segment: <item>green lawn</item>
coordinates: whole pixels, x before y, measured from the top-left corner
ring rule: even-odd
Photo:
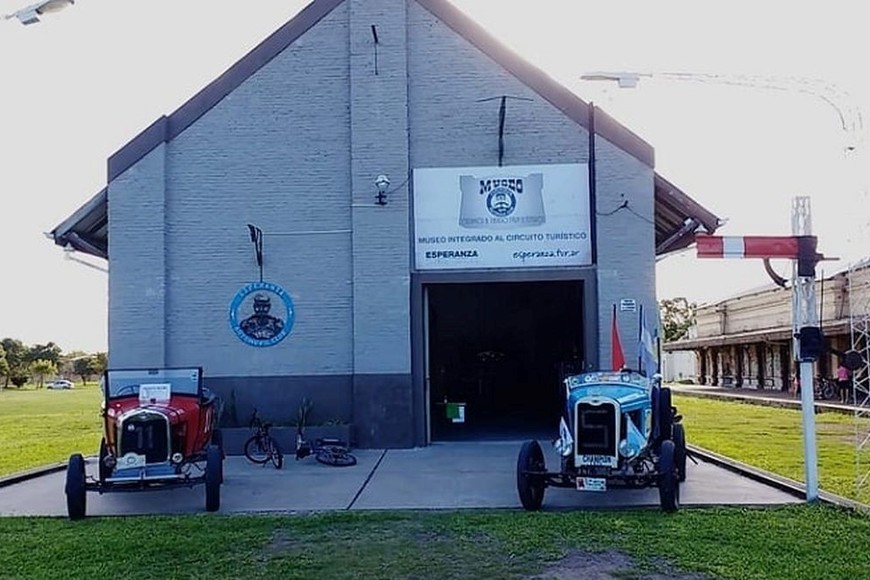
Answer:
[[[279,516],[232,516],[202,515],[173,517],[91,518],[77,523],[58,518],[0,518],[0,557],[2,578],[328,578],[457,578],[580,578],[585,577],[642,578],[654,572],[671,579],[692,571],[710,578],[769,579],[867,578],[870,573],[870,556],[861,541],[870,536],[870,518],[829,506],[800,505],[776,508],[687,509],[672,515],[657,510],[604,512],[592,511],[562,511],[531,513],[515,510],[436,512],[366,512]]]
[[[97,453],[101,434],[101,419],[99,413],[101,396],[97,384],[91,383],[84,387],[79,382],[73,390],[51,390],[26,387],[21,389],[9,388],[0,390],[0,477],[35,467],[66,461],[71,453],[81,452],[87,455]]]
[[[683,416],[688,442],[714,452],[797,481],[804,482],[803,437],[801,411],[753,404],[674,395],[674,402]],[[820,489],[870,504],[870,486],[865,486],[859,498],[856,483],[856,427],[854,416],[830,412],[815,414]],[[863,421],[858,431],[866,435],[870,430],[870,422]]]

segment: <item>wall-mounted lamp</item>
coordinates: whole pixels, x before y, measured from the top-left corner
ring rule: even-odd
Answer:
[[[386,205],[387,203],[386,194],[387,196],[387,190],[390,184],[390,181],[386,175],[382,174],[377,176],[375,183],[378,192],[376,196],[376,203],[380,205]]]
[[[28,25],[40,22],[39,16],[59,11],[68,6],[74,4],[75,0],[41,0],[37,2],[10,14],[3,15],[3,19],[17,18],[23,25]]]

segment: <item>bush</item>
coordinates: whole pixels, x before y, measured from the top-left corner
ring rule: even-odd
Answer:
[[[29,376],[25,375],[18,374],[14,374],[10,376],[10,382],[18,388],[22,387],[29,381]]]

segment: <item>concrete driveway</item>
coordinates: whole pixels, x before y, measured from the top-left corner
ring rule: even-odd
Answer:
[[[521,441],[440,442],[424,448],[394,450],[355,450],[359,463],[352,467],[331,467],[320,464],[310,457],[300,461],[288,458],[283,469],[252,464],[243,457],[231,456],[226,461],[220,513],[279,512],[298,512],[340,510],[495,508],[521,509],[516,489],[516,463]],[[800,498],[703,461],[696,464],[689,461],[687,480],[681,488],[682,506],[779,504],[802,502]],[[87,515],[110,515],[204,513],[204,487],[198,487],[139,493],[88,494]],[[0,488],[0,516],[66,516],[64,488],[65,472],[61,471]],[[657,488],[580,493],[569,489],[547,488],[543,509],[571,508],[586,509],[659,506]],[[558,465],[557,456],[550,446],[542,442],[550,469]],[[89,473],[95,475],[95,466],[91,460],[88,465]]]

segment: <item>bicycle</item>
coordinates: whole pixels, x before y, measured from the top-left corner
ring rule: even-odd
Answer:
[[[244,446],[244,453],[248,460],[254,463],[265,465],[270,461],[276,469],[280,469],[283,465],[283,455],[277,442],[270,433],[272,424],[268,422],[263,422],[259,417],[256,409],[254,409],[249,426],[256,431],[246,442]]]
[[[336,438],[318,438],[312,443],[305,440],[303,427],[300,425],[297,430],[296,443],[296,459],[300,460],[310,455],[314,455],[316,461],[323,464],[336,467],[345,467],[352,466],[357,464],[357,458],[351,453],[346,443]]]
[[[817,376],[814,385],[814,396],[815,400],[833,400],[838,397],[839,393],[837,382],[829,378],[821,376]]]

